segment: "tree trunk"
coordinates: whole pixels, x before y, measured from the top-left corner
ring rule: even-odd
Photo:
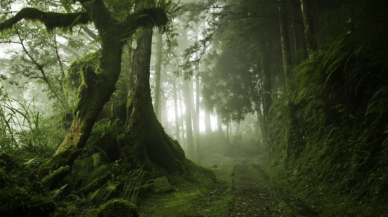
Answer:
[[[293,40],[293,47],[295,55],[294,58],[294,65],[298,65],[301,61],[302,58],[300,54],[299,47],[298,34],[298,30],[296,20],[297,19],[295,9],[293,0],[289,0],[291,17],[291,21]]]
[[[194,121],[195,121],[195,139],[196,145],[195,143],[196,150],[196,154],[197,160],[200,156],[200,138],[199,121],[199,117],[200,113],[199,106],[200,102],[199,95],[200,84],[199,83],[199,74],[197,73],[195,81],[196,87],[196,105]],[[198,73],[198,68],[199,67],[196,67],[197,69],[196,69]]]
[[[305,41],[308,53],[311,59],[311,56],[312,58],[314,52],[318,51],[318,46],[315,37],[315,33],[314,28],[312,15],[311,11],[311,7],[310,0],[300,0],[302,13],[303,18],[304,28]]]
[[[178,95],[176,86],[176,82],[175,77],[172,81],[173,83],[173,90],[174,104],[175,120],[175,130],[176,140],[179,141],[180,141],[179,123],[178,112],[177,95]]]
[[[211,122],[210,116],[210,112],[205,109],[205,120],[204,118],[206,133],[208,135],[212,133]]]
[[[153,110],[150,86],[149,82],[150,74],[150,65],[152,38],[152,30],[144,30],[137,38],[137,47],[134,55],[132,67],[132,73],[134,84],[131,91],[131,97],[128,101],[127,106],[127,113],[126,132],[124,138],[119,141],[122,160],[131,166],[140,166],[145,164],[148,169],[153,167],[152,163],[157,165],[172,173],[182,173],[186,170],[184,162],[185,156],[183,151],[179,144],[168,136],[159,122]]]
[[[159,121],[161,120],[161,104],[160,100],[161,82],[161,75],[162,55],[162,51],[163,47],[162,40],[162,35],[158,33],[156,33],[157,41],[156,49],[156,53],[155,75],[155,86],[154,97],[155,101],[154,105],[154,109],[156,116]]]
[[[186,137],[187,143],[186,141],[187,154],[188,158],[191,158],[191,160],[194,156],[194,150],[193,135],[191,111],[192,107],[192,100],[191,98],[192,94],[190,91],[190,85],[191,81],[187,80],[185,80],[184,83],[183,92],[184,90],[184,97],[186,112],[185,111],[186,125]]]
[[[78,98],[79,98],[74,111],[72,124],[66,137],[51,159],[40,166],[39,172],[39,176],[42,177],[46,175],[51,171],[57,169],[62,166],[68,165],[72,165],[75,160],[78,156],[81,150],[85,145],[97,117],[106,102],[108,102],[115,89],[115,85],[121,71],[121,62],[122,50],[125,43],[120,37],[121,33],[115,28],[111,28],[108,36],[102,38],[101,48],[100,69],[98,72],[94,72],[91,66],[84,67],[82,73],[82,82],[79,88]]]
[[[256,111],[258,116],[258,120],[260,124],[261,131],[263,140],[263,144],[265,149],[269,154],[270,152],[270,143],[268,138],[267,129],[267,124],[265,119],[262,113],[260,108],[257,108]]]
[[[217,114],[217,120],[218,130],[221,136],[222,134],[223,136],[222,129],[222,122],[221,118],[219,114]]]
[[[262,40],[261,47],[261,51],[260,60],[262,68],[261,73],[263,92],[263,104],[264,116],[267,117],[269,113],[269,110],[272,104],[272,100],[271,95],[272,91],[271,70],[271,53],[272,55],[271,49],[269,45],[268,36],[267,37],[266,35],[264,40]],[[285,85],[285,83],[283,80],[283,85]]]
[[[280,30],[281,35],[282,55],[283,60],[284,80],[284,86],[287,90],[287,81],[289,77],[289,71],[291,63],[291,52],[289,38],[289,34],[287,21],[285,16],[286,12],[285,14],[284,0],[279,0],[279,10]]]

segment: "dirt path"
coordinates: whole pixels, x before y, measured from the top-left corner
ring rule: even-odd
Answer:
[[[232,188],[231,193],[233,197],[230,209],[230,216],[263,217],[301,216],[309,216],[314,217],[319,215],[302,201],[278,189],[273,189],[266,184],[262,183],[262,180],[267,178],[263,170],[259,167],[261,166],[245,164],[238,164],[234,166],[232,180]]]
[[[271,189],[262,185],[259,180],[254,170],[251,165],[243,164],[235,165],[234,168],[232,180],[232,193],[234,200],[232,201],[231,208],[233,216],[244,216],[248,217],[263,216],[287,216],[282,208],[278,206],[279,200]]]

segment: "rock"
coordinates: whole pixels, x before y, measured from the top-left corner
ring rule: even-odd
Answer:
[[[154,190],[155,192],[164,193],[168,192],[173,191],[173,189],[168,180],[167,177],[163,176],[164,177],[160,177],[154,180]]]
[[[133,204],[123,199],[112,199],[103,205],[97,212],[97,217],[138,217],[139,215],[137,211],[137,207]]]

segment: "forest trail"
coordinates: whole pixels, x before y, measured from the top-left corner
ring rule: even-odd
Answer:
[[[306,205],[299,199],[287,194],[287,193],[277,189],[274,189],[266,184],[268,178],[260,166],[251,164],[236,164],[233,169],[232,180],[232,187],[231,192],[233,199],[231,204],[229,216],[254,217],[256,216],[261,217],[303,216],[320,216],[315,211]]]
[[[303,201],[284,191],[279,187],[273,185],[261,166],[261,162],[255,162],[250,159],[234,159],[232,164],[218,166],[211,169],[216,175],[216,183],[205,177],[198,177],[200,182],[186,182],[175,185],[176,191],[168,194],[164,194],[154,195],[150,198],[141,200],[139,210],[141,217],[284,217],[297,217],[301,216],[314,217],[320,216],[314,210],[306,205]]]

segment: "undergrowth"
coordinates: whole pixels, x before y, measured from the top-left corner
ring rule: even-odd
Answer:
[[[388,165],[388,90],[387,86],[388,76],[388,60],[387,56],[388,46],[385,39],[388,36],[386,30],[387,23],[386,14],[370,14],[364,11],[358,18],[365,16],[377,17],[375,21],[371,18],[360,19],[357,28],[350,32],[337,38],[328,49],[319,53],[316,57],[307,60],[294,69],[294,74],[290,83],[291,91],[271,107],[269,132],[273,143],[272,153],[274,153],[272,167],[268,170],[274,181],[290,188],[295,193],[318,208],[322,216],[388,216],[386,201],[388,190],[388,177],[385,169]],[[373,7],[366,3],[365,8]]]

